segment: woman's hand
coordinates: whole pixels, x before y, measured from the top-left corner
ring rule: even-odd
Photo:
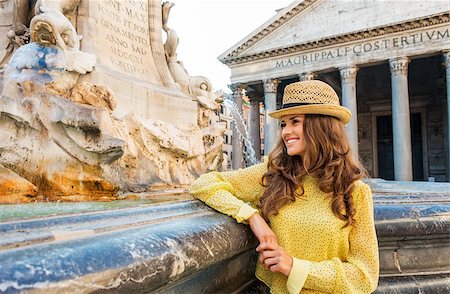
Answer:
[[[276,235],[275,234],[271,229],[266,222],[261,216],[259,213],[254,213],[248,220],[248,222],[252,231],[258,240],[260,244],[268,243],[277,245]]]
[[[286,276],[289,276],[293,264],[293,260],[292,256],[288,255],[284,249],[284,248],[275,244],[263,243],[258,246],[256,250],[260,253],[259,260],[267,270],[274,272],[279,272]]]
[[[265,268],[273,272],[279,272],[287,276],[288,276],[292,267],[292,257],[285,252],[284,248],[278,245],[275,233],[271,229],[263,218],[258,213],[254,213],[248,220],[250,227],[252,231],[259,241],[259,245],[256,250],[261,253],[259,259]]]

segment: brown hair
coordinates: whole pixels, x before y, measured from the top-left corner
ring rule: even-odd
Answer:
[[[310,175],[318,180],[320,190],[331,195],[332,199],[331,210],[338,218],[346,221],[344,228],[352,224],[355,213],[352,196],[354,182],[366,176],[366,172],[359,161],[352,157],[349,143],[344,130],[344,125],[336,118],[324,115],[314,115],[306,114],[303,125],[304,135],[307,147],[304,155],[288,156],[284,142],[280,136],[274,149],[269,155],[268,170],[262,177],[262,185],[266,187],[258,205],[262,212],[263,217],[267,220],[270,215],[276,215],[281,207],[291,201],[295,201],[297,197],[302,196],[304,192],[301,181],[304,176]]]

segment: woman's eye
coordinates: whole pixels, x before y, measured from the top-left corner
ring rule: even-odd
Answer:
[[[287,125],[285,123],[281,123],[280,126],[282,128],[283,128]]]

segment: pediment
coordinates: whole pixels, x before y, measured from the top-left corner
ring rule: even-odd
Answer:
[[[218,57],[223,63],[229,60],[262,53],[312,42],[319,40],[368,30],[416,20],[425,17],[449,12],[448,1],[437,0],[427,1],[383,1],[379,0],[365,1],[319,0],[302,0],[294,2],[235,45]]]

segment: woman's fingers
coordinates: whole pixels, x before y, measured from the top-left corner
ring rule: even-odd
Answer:
[[[259,245],[257,249],[260,253],[259,260],[266,269],[275,272],[279,272],[287,276],[288,276],[291,270],[292,266],[292,256],[288,255],[282,247],[271,243],[264,243]]]
[[[273,267],[279,263],[279,258],[277,257],[270,257],[272,258],[267,258],[263,261],[263,265],[266,269],[270,270],[271,267],[273,266]]]
[[[262,242],[256,249],[256,251],[259,252],[267,250],[274,250],[278,248],[278,246],[276,242]]]
[[[265,259],[269,258],[274,257],[277,255],[277,252],[272,250],[264,250],[266,251],[262,251],[259,256],[259,260],[262,264],[263,263]]]

